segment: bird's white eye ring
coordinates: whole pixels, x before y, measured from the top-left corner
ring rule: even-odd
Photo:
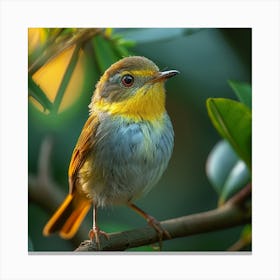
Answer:
[[[133,76],[129,74],[125,74],[121,79],[122,85],[126,87],[130,87],[132,86],[134,82],[134,78]]]

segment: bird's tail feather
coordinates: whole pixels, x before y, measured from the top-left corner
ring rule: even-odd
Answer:
[[[42,233],[46,236],[58,231],[60,236],[65,239],[69,239],[73,237],[77,231],[82,221],[83,221],[91,206],[91,201],[77,194],[68,194],[64,201],[50,219],[45,226]]]

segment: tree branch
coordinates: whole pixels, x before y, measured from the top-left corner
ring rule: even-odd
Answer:
[[[172,237],[172,239],[175,238],[214,231],[249,223],[251,220],[251,208],[249,207],[245,210],[237,205],[230,203],[228,203],[223,206],[214,210],[168,220],[161,222],[161,225],[169,232]],[[106,251],[122,251],[130,248],[137,247],[158,242],[158,234],[150,227],[146,227],[128,231],[109,234],[109,241],[101,235],[101,250]],[[97,251],[96,243],[89,240],[85,240],[75,251],[79,252],[84,251]],[[163,237],[163,241],[168,238]]]

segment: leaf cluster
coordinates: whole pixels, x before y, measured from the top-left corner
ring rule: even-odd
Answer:
[[[251,87],[247,84],[238,82],[230,81],[230,84],[240,101],[238,101],[222,98],[209,98],[207,101],[207,108],[210,119],[213,125],[224,140],[220,141],[214,148],[210,154],[207,163],[207,174],[213,186],[220,196],[220,203],[223,203],[238,191],[244,187],[251,181],[252,137],[252,122],[251,99]]]
[[[69,84],[80,85],[81,77],[85,77],[89,73],[96,79],[112,64],[121,58],[131,54],[130,50],[135,42],[124,39],[120,34],[114,34],[112,29],[84,28],[45,28],[33,29],[29,29],[30,38],[29,43],[29,53],[28,58],[29,62],[28,73],[28,82],[29,98],[33,104],[39,104],[42,111],[46,113],[56,114],[66,109],[70,106],[66,96],[70,88]],[[81,86],[70,93],[68,100],[71,99],[73,103],[79,95],[77,91],[81,90]],[[52,86],[56,80],[58,85],[52,94]],[[41,85],[45,84],[44,89]]]
[[[252,95],[250,84],[233,81],[228,81],[231,87],[240,101],[236,101],[224,98],[209,98],[206,103],[209,116],[213,125],[223,139],[217,143],[209,155],[206,166],[206,170],[209,180],[219,196],[219,200],[218,204],[222,205],[234,195],[251,183],[252,177],[252,108],[251,110],[252,103],[251,99]],[[235,246],[239,246],[240,244],[247,245],[251,239],[251,226],[246,226],[241,235],[240,239]]]

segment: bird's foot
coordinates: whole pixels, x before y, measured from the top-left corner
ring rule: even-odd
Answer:
[[[100,236],[104,235],[106,239],[109,240],[109,235],[105,232],[100,230],[99,227],[95,226],[89,231],[89,237],[92,242],[95,241],[98,251],[99,250],[101,249],[100,242]]]
[[[128,202],[128,206],[135,211],[146,220],[149,225],[155,229],[158,234],[159,244],[159,250],[163,249],[162,248],[162,243],[163,237],[170,239],[172,238],[169,232],[162,227],[160,223],[156,219],[145,212],[140,208],[131,202]]]
[[[158,220],[157,220],[153,217],[149,215],[147,215],[146,218],[148,224],[155,229],[158,234],[159,240],[159,250],[163,249],[162,248],[162,241],[164,236],[169,239],[171,239],[172,238],[169,232],[163,228]]]

